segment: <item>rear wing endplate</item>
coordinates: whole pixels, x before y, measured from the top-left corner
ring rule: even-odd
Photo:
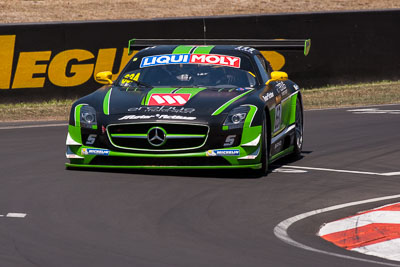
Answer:
[[[156,46],[161,45],[231,45],[244,46],[256,48],[259,50],[275,50],[298,51],[303,51],[305,56],[307,56],[310,50],[311,44],[311,39],[130,39],[128,46],[128,54],[130,55],[135,50],[139,50],[148,47]]]

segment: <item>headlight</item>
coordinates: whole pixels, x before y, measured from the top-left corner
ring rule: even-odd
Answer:
[[[223,125],[229,127],[229,129],[242,128],[244,124],[245,119],[250,109],[248,106],[239,106],[241,107],[237,107],[230,111],[226,119],[225,120]]]
[[[88,105],[85,105],[84,107],[83,105],[80,111],[80,115],[81,127],[88,128],[92,128],[93,125],[97,125],[96,112],[94,108]]]

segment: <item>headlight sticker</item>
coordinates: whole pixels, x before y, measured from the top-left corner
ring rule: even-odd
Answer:
[[[97,126],[96,110],[92,107],[88,105],[85,105],[80,108],[80,126],[86,128],[94,128],[91,126]]]
[[[230,111],[228,115],[225,120],[223,125],[229,127],[229,129],[233,129],[242,128],[243,126],[247,115],[250,110],[251,109],[247,106],[239,106]]]

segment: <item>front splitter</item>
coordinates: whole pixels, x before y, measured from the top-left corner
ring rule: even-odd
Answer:
[[[76,164],[66,163],[66,167],[83,168],[97,168],[118,169],[241,169],[246,168],[257,169],[261,169],[262,165],[261,163],[256,164],[244,165],[219,166],[127,166],[105,165],[94,165]]]

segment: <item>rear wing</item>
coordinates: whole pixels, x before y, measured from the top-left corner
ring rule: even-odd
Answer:
[[[132,54],[133,50],[139,50],[148,47],[160,45],[231,45],[244,46],[256,48],[259,50],[275,50],[298,51],[303,51],[305,56],[307,56],[310,50],[311,44],[311,39],[130,39],[128,46],[128,55]]]

